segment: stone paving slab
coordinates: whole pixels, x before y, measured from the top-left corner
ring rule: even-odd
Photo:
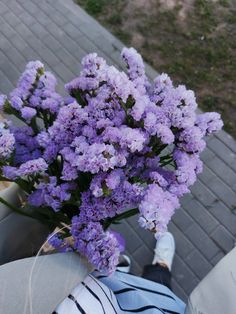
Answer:
[[[45,63],[46,67],[57,75],[60,92],[64,93],[63,84],[72,79],[80,71],[80,59],[89,52],[97,52],[107,60],[109,64],[115,64],[121,69],[125,67],[121,61],[119,54],[123,44],[71,0],[1,0],[0,5],[0,93],[8,93],[13,88],[20,73],[24,68],[27,61],[38,59]],[[187,296],[197,284],[206,274],[234,245],[236,233],[236,216],[231,212],[236,206],[236,141],[223,130],[207,141],[207,149],[203,152],[204,170],[197,182],[191,189],[192,193],[184,197],[181,201],[181,207],[174,216],[169,228],[176,238],[176,254],[173,266],[173,288],[177,295],[186,300]],[[136,217],[132,217],[116,227],[127,239],[127,252],[132,256],[132,272],[138,275],[142,274],[142,266],[152,261],[155,240],[150,233],[141,229],[136,222]],[[148,75],[152,79],[157,75],[156,71],[147,65],[146,67]]]

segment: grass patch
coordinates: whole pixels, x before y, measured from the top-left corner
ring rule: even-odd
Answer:
[[[234,84],[236,73],[236,43],[234,39],[236,35],[236,3],[232,0],[219,0],[215,2],[208,0],[194,0],[192,7],[184,7],[185,2],[170,9],[159,0],[153,1],[148,8],[148,0],[141,6],[139,1],[123,0],[75,0],[128,46],[133,46],[138,49],[146,61],[150,64],[159,72],[166,72],[170,74],[176,83],[183,83],[195,91],[201,108],[205,110],[212,110],[221,112],[225,123],[225,129],[236,137],[236,91]]]

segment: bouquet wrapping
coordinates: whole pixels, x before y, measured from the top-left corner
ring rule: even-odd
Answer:
[[[121,55],[127,67],[127,73],[108,64],[95,53],[87,54],[82,61],[82,69],[79,76],[64,86],[69,96],[60,96],[56,90],[56,79],[50,72],[46,71],[43,64],[38,61],[28,63],[15,88],[8,96],[0,95],[0,109],[3,113],[15,116],[20,122],[15,125],[6,119],[0,122],[0,180],[16,182],[25,193],[25,197],[20,208],[15,208],[12,204],[6,203],[11,209],[47,224],[53,233],[48,238],[49,243],[61,252],[74,251],[81,253],[100,271],[110,274],[115,270],[120,253],[124,248],[124,242],[121,236],[109,229],[110,225],[137,213],[137,221],[142,227],[151,231],[157,237],[167,229],[167,225],[175,211],[179,206],[179,198],[189,192],[189,188],[196,180],[196,175],[202,171],[200,154],[205,147],[204,137],[221,129],[223,124],[219,114],[212,112],[196,114],[197,105],[194,93],[183,85],[175,87],[167,74],[159,74],[152,83],[147,78],[142,58],[134,48],[124,48]],[[1,202],[6,204],[5,200],[1,198]],[[53,232],[55,228],[62,231]]]

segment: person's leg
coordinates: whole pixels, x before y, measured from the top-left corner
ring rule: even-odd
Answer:
[[[142,276],[144,278],[164,285],[171,289],[171,268],[175,251],[175,242],[173,237],[171,233],[166,232],[157,240],[155,249],[154,250],[154,257],[152,265],[145,265]]]
[[[166,286],[170,289],[171,289],[171,273],[168,268],[157,263],[156,265],[147,265],[144,267],[142,277],[149,280],[162,284]]]

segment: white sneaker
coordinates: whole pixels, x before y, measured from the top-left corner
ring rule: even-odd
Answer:
[[[116,266],[116,270],[120,271],[121,272],[128,273],[130,272],[131,264],[131,258],[130,260],[129,256],[122,254],[120,257],[120,261],[117,267]]]
[[[171,272],[171,270],[172,264],[175,252],[175,241],[173,236],[170,232],[166,232],[162,234],[158,240],[157,240],[155,249],[154,250],[154,258],[152,264],[154,265],[158,263],[162,263],[166,265]]]

